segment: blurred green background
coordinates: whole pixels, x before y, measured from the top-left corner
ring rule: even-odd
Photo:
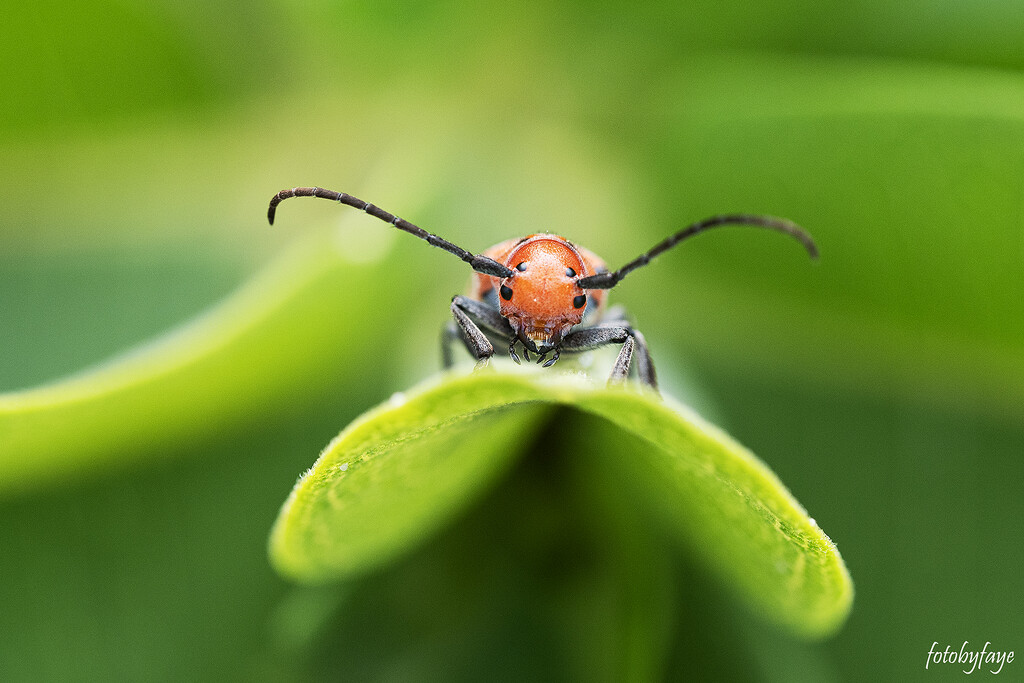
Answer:
[[[600,555],[573,501],[561,500],[547,461],[573,448],[571,433],[559,432],[452,528],[389,570],[346,587],[296,588],[276,577],[265,560],[266,533],[296,477],[351,418],[437,369],[439,329],[469,273],[450,256],[322,202],[289,202],[272,230],[265,223],[266,200],[281,188],[317,184],[360,196],[473,250],[531,231],[558,231],[620,265],[685,223],[715,213],[741,211],[786,215],[810,229],[823,251],[818,265],[777,235],[737,229],[700,237],[616,288],[648,339],[668,392],[699,397],[698,408],[766,460],[837,544],[858,587],[853,613],[844,630],[824,644],[797,643],[735,606],[697,569],[673,571],[681,619],[667,629],[671,655],[660,673],[749,680],[950,678],[956,668],[923,669],[931,643],[1020,649],[1024,420],[1024,14],[1019,3],[538,3],[263,2],[193,4],[123,1],[5,7],[0,44],[0,179],[0,391],[47,384],[152,343],[242,289],[250,310],[285,302],[271,333],[237,349],[199,324],[212,356],[191,381],[157,378],[104,414],[41,412],[33,430],[53,434],[49,450],[23,450],[17,419],[0,420],[0,519],[0,680],[229,680],[388,679],[573,676],[616,654],[608,614],[586,619],[594,631],[580,633],[565,614],[587,616],[607,586],[584,562],[552,560],[570,539]],[[330,235],[337,263],[303,266],[317,235]],[[0,397],[0,419],[21,410],[21,394]],[[305,273],[310,282],[287,297],[280,293]]]

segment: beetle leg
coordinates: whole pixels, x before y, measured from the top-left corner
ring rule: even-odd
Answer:
[[[630,330],[638,352],[635,357],[637,373],[644,383],[657,390],[657,379],[654,367],[645,338],[642,333],[637,330],[630,328]]]
[[[609,384],[619,384],[624,383],[628,376],[631,367],[635,344],[633,337],[627,336],[621,348],[616,360],[609,378]]]
[[[483,302],[462,295],[453,297],[452,302],[452,311],[458,308],[470,317],[478,324],[486,329],[503,337],[515,336],[515,334],[509,322],[494,308]]]
[[[510,324],[497,310],[483,302],[463,296],[455,296],[452,300],[451,309],[457,328],[450,323],[444,334],[442,342],[442,360],[448,368],[453,361],[450,348],[451,340],[457,337],[461,338],[470,354],[478,360],[478,366],[487,362],[494,353],[493,346],[480,327],[503,336],[515,336]]]
[[[464,341],[460,336],[457,326],[451,320],[442,327],[441,342],[441,349],[442,369],[449,369],[454,365],[454,360],[452,352],[452,344],[455,340]]]
[[[470,353],[479,361],[486,361],[494,354],[493,346],[469,315],[460,308],[457,303],[453,301],[451,308],[455,321],[461,330],[463,339]]]
[[[513,336],[509,345],[509,354],[511,358],[517,365],[521,364],[520,358],[516,352],[515,347],[518,340],[517,336]]]
[[[636,356],[636,370],[641,381],[652,389],[657,389],[657,379],[653,364],[643,335],[629,326],[612,324],[601,324],[577,330],[566,336],[561,345],[562,350],[577,352],[587,351],[611,344],[623,344],[608,382],[615,383],[623,381],[633,365],[633,357]]]

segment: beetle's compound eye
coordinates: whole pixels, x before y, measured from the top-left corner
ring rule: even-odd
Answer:
[[[571,278],[576,276],[576,271],[572,268],[571,267],[567,267],[565,271],[566,276],[567,276]]]
[[[587,299],[585,295],[577,295],[573,300],[573,304],[576,309],[579,309],[586,305]]]
[[[516,270],[521,271],[519,272],[524,272],[527,270],[527,266],[526,262],[521,262],[516,266]]]
[[[513,290],[506,285],[502,285],[500,288],[500,294],[503,299],[507,301],[510,301],[513,295]]]

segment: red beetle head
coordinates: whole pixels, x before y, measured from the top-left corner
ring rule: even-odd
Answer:
[[[533,235],[514,247],[505,259],[505,265],[514,271],[514,276],[500,280],[498,287],[500,313],[508,320],[520,341],[531,351],[545,353],[557,347],[572,327],[582,321],[588,302],[587,292],[578,286],[577,280],[588,275],[586,263],[574,246],[562,238],[552,235]]]

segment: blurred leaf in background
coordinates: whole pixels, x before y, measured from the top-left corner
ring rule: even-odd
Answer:
[[[859,590],[850,621],[835,639],[814,646],[795,642],[733,605],[687,556],[650,561],[691,620],[665,627],[664,671],[755,680],[918,677],[930,643],[985,643],[1012,650],[1024,624],[1019,609],[1024,426],[1019,409],[1024,382],[1022,192],[1024,180],[1024,17],[1016,3],[771,3],[539,4],[267,3],[193,6],[129,1],[5,8],[0,49],[0,175],[6,196],[0,228],[0,390],[0,452],[0,480],[39,457],[41,476],[7,488],[0,503],[0,674],[2,680],[301,680],[326,676],[414,678],[445,670],[451,678],[577,671],[564,653],[594,659],[618,622],[607,562],[564,483],[555,437],[441,534],[394,566],[351,585],[298,589],[273,574],[265,558],[266,535],[294,479],[351,418],[436,369],[438,331],[467,275],[449,256],[328,205],[299,204],[272,230],[263,223],[266,200],[279,188],[317,184],[352,192],[472,249],[542,229],[565,234],[619,265],[690,220],[724,211],[775,212],[808,226],[823,250],[816,268],[769,236],[739,230],[700,237],[615,289],[647,336],[670,393],[695,385],[700,408],[767,462],[840,546]],[[97,367],[133,370],[117,411],[93,415],[54,403],[27,433],[19,413],[31,397],[106,376]],[[293,271],[280,264],[324,235],[333,245]],[[244,311],[235,326],[203,327],[225,311]],[[674,611],[650,603],[643,612],[653,623]],[[302,283],[322,283],[304,307]],[[589,608],[593,630],[572,628]],[[197,369],[187,383],[173,367]],[[266,275],[295,272],[289,283]]]

